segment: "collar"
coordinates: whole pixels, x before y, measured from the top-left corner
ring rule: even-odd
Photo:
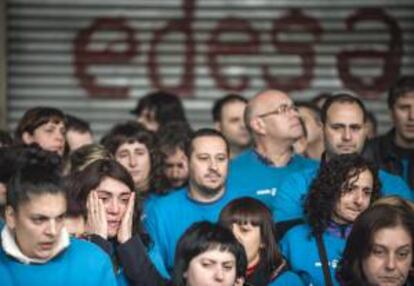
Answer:
[[[326,231],[328,233],[334,236],[344,239],[348,238],[352,228],[352,224],[340,225],[334,222],[335,221],[330,221],[328,224]]]
[[[1,232],[1,240],[2,246],[6,254],[14,258],[20,262],[25,264],[29,264],[33,263],[38,264],[44,264],[56,256],[69,246],[70,242],[69,235],[65,228],[62,229],[61,234],[51,256],[46,259],[41,259],[31,258],[22,253],[20,249],[17,244],[13,234],[9,228],[6,225]]]
[[[260,153],[254,148],[252,148],[253,152],[259,160],[260,161],[265,165],[268,166],[276,167],[272,160],[266,156]],[[292,154],[289,160],[286,165],[286,166],[290,164],[293,159],[294,161],[294,157],[295,159],[296,154],[292,153]]]

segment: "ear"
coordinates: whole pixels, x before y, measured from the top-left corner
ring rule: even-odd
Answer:
[[[188,273],[186,270],[183,274],[183,278],[187,279],[188,277]]]
[[[214,127],[216,130],[221,132],[221,125],[219,121],[215,121],[217,122],[214,122]]]
[[[257,117],[253,118],[252,118],[250,122],[250,126],[254,133],[256,133],[262,135],[266,134],[265,124],[263,120],[261,118]]]
[[[11,206],[6,206],[5,213],[5,217],[6,225],[7,225],[9,229],[14,230],[16,225],[16,213]]]
[[[33,143],[34,141],[33,134],[32,136],[29,132],[25,131],[24,133],[23,131],[22,138],[23,142],[28,145]]]

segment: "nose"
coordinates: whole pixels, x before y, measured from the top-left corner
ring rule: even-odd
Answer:
[[[387,258],[386,265],[386,269],[389,270],[394,270],[396,267],[396,260],[395,256],[391,254]]]
[[[211,159],[210,162],[210,169],[217,170],[218,166],[217,161],[215,159]]]
[[[56,130],[55,132],[55,136],[54,136],[57,141],[62,142],[65,140],[65,136],[60,130]]]
[[[120,208],[118,200],[114,198],[112,198],[109,203],[107,209],[108,212],[112,214],[116,214],[118,213]]]
[[[355,192],[354,197],[354,203],[359,206],[361,206],[363,202],[363,195],[362,191],[358,190],[360,191]]]
[[[51,236],[55,236],[57,234],[57,230],[56,221],[52,219],[49,222],[48,226],[46,230],[47,234]]]
[[[215,272],[215,276],[214,277],[216,281],[220,281],[220,282],[224,280],[224,271],[222,267],[223,266],[218,266]]]
[[[137,165],[137,161],[135,157],[136,156],[131,155],[130,157],[129,155],[129,159],[128,157],[130,167],[135,167]]]
[[[414,120],[414,106],[410,106],[409,117],[410,120]]]
[[[342,135],[343,140],[346,141],[350,141],[352,136],[351,134],[351,130],[348,128],[344,128]]]

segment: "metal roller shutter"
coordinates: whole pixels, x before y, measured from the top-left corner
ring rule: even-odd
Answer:
[[[335,0],[293,0],[287,1],[265,0],[150,0],[124,0],[120,1],[98,0],[7,0],[8,100],[8,121],[11,128],[15,128],[16,122],[27,108],[38,105],[54,106],[90,121],[98,137],[114,123],[133,117],[127,112],[134,107],[137,99],[152,90],[165,89],[176,91],[183,97],[188,116],[194,128],[211,125],[210,109],[214,100],[233,90],[248,97],[265,88],[272,87],[288,91],[296,99],[307,99],[322,91],[333,91],[346,88],[362,95],[370,110],[374,111],[380,122],[380,131],[387,130],[389,123],[384,91],[399,74],[414,74],[414,2],[410,0]]]

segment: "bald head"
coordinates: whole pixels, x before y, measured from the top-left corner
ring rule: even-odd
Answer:
[[[266,113],[273,110],[279,103],[287,100],[291,101],[288,95],[282,91],[276,90],[266,90],[257,94],[251,99],[249,101],[245,111],[244,117],[247,128],[251,131],[251,123],[252,119],[256,117]]]

